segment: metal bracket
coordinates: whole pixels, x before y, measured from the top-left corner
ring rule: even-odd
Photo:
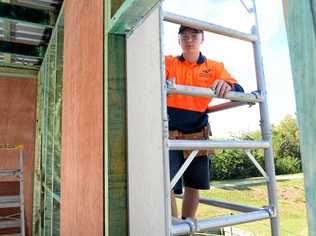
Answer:
[[[168,80],[166,80],[166,84],[168,89],[171,90],[176,90],[176,79],[173,77]]]
[[[260,99],[258,98],[262,99],[262,101],[265,99],[261,96],[261,92],[258,90],[257,90],[255,91],[250,92],[250,94],[254,95],[256,99]],[[253,107],[251,106],[256,105],[256,103],[254,102],[248,102],[249,107]]]
[[[198,228],[197,219],[187,218],[181,222],[186,223],[188,224],[190,228],[190,232],[193,233],[198,231]]]
[[[276,208],[273,206],[263,206],[263,210],[264,208],[269,214],[271,218],[273,218],[277,217],[277,215]]]

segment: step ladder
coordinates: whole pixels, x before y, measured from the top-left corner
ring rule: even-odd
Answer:
[[[200,198],[200,203],[219,207],[241,212],[240,214],[216,217],[205,219],[171,220],[171,215],[169,222],[170,235],[180,235],[199,232],[223,227],[266,219],[270,219],[271,229],[272,236],[279,236],[279,222],[276,183],[272,146],[272,128],[270,122],[268,111],[268,105],[266,93],[266,87],[263,69],[258,23],[255,2],[256,1],[252,0],[253,8],[248,8],[245,3],[241,0],[241,2],[248,12],[254,15],[254,19],[255,23],[251,30],[251,34],[241,32],[228,28],[184,16],[175,14],[161,10],[161,32],[163,32],[163,21],[191,27],[252,43],[253,47],[257,82],[257,90],[250,93],[228,92],[224,99],[232,100],[209,108],[208,112],[210,113],[232,108],[239,106],[259,103],[261,120],[260,122],[262,137],[262,141],[221,141],[199,140],[168,140],[168,131],[167,96],[171,94],[183,94],[193,96],[203,96],[216,98],[215,92],[211,89],[179,85],[172,79],[166,82],[164,65],[162,68],[162,89],[163,119],[164,155],[169,161],[169,150],[193,150],[171,182],[166,178],[166,183],[169,193],[179,179],[195,157],[199,150],[214,149],[243,149],[250,159],[265,178],[267,185],[269,205],[261,207],[253,207],[219,200]],[[253,149],[264,149],[265,165],[265,171],[260,165],[249,151]],[[166,163],[166,173],[169,173],[169,165]]]
[[[4,234],[10,236],[25,236],[25,231],[24,208],[24,180],[23,176],[24,154],[24,150],[23,145],[0,144],[0,149],[4,149],[10,151],[14,151],[14,150],[18,151],[19,165],[18,169],[0,169],[0,177],[14,177],[18,178],[19,182],[19,195],[13,196],[0,196],[0,209],[19,208],[19,212],[17,213],[4,216],[0,216],[0,230],[18,228],[20,228],[20,233]]]

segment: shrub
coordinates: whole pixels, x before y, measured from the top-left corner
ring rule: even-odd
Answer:
[[[272,130],[273,142],[273,149],[274,153],[276,174],[289,174],[298,173],[302,171],[300,155],[299,136],[299,132],[297,127],[295,118],[287,115],[277,126],[273,126]],[[262,175],[260,173],[242,150],[224,150],[216,153],[212,159],[211,170],[211,178],[216,180],[229,179],[235,179],[260,176]],[[235,139],[244,140],[261,140],[261,131],[255,131],[242,134],[240,137],[234,137]],[[252,150],[251,153],[264,169],[264,157],[263,150]]]
[[[297,159],[290,156],[286,156],[286,157],[276,159],[275,164],[276,174],[291,174],[300,173],[301,171],[301,161]]]
[[[225,150],[218,153],[212,157],[211,163],[211,178],[219,180],[228,179],[238,179],[245,178],[253,176],[258,176],[259,172],[243,151]],[[257,160],[261,163],[263,159],[262,157],[258,156],[259,152],[253,152],[253,154]]]

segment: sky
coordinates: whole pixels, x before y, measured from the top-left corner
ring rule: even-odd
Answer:
[[[270,120],[272,124],[277,124],[287,115],[291,115],[295,116],[296,109],[288,47],[286,32],[283,14],[282,0],[256,0],[256,4],[261,42],[263,63],[267,89]],[[255,21],[253,14],[249,14],[239,0],[164,0],[163,9],[170,12],[190,17],[231,28],[246,33],[250,33],[251,28]],[[247,42],[218,35],[211,33],[205,32],[205,39],[200,51],[211,59],[222,62],[233,77],[242,85],[246,92],[250,92],[256,90],[256,82],[252,44]],[[260,118],[258,104],[251,107],[244,106],[210,114],[210,122],[214,137],[224,137],[237,136],[243,133],[260,129],[259,122]],[[177,40],[177,36],[179,25],[166,22],[164,24],[164,51],[165,55],[180,55],[181,49]],[[253,2],[249,0],[244,0],[247,6],[251,7]],[[224,101],[217,99],[213,99],[212,105]]]

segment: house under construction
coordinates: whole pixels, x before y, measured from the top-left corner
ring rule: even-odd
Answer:
[[[280,235],[271,134],[260,45],[260,36],[255,25],[249,34],[209,23],[163,11],[159,0],[33,0],[0,0],[0,208],[0,234],[11,235],[109,235],[113,236],[126,235],[181,235],[231,225],[266,219],[270,219],[272,236]],[[210,112],[256,103],[260,106],[262,140],[241,142],[169,140],[165,98],[172,93],[215,97],[213,90],[183,86],[165,82],[162,40],[163,30],[163,21],[186,25],[251,43],[254,50],[258,90],[244,93],[230,92],[225,103],[210,108]],[[168,163],[168,150],[193,150],[185,165],[190,164],[199,149],[243,149],[266,179],[269,198],[267,206],[247,206],[201,198],[204,203],[242,212],[233,216],[173,222],[170,211],[170,189],[177,179],[169,180]],[[314,183],[316,179],[313,141],[316,137],[313,127],[316,119],[316,110],[313,105],[315,85],[316,43],[316,2],[312,0],[283,0],[290,47],[300,132],[310,235],[316,235],[316,191]],[[264,149],[266,162],[263,169],[250,154],[251,149]],[[254,1],[248,9],[257,21]],[[174,178],[179,178],[185,170],[184,166]]]

